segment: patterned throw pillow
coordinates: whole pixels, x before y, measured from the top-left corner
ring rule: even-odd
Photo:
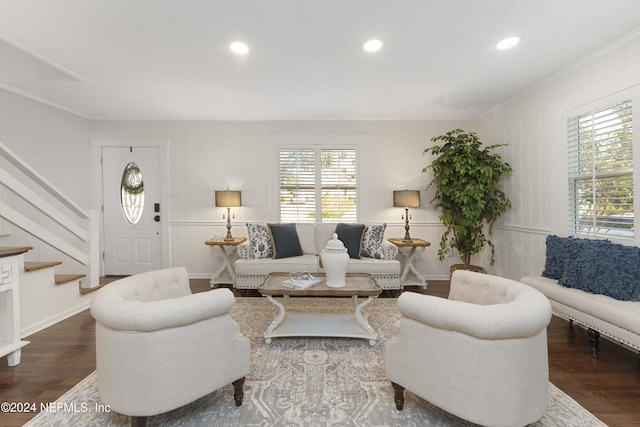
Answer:
[[[378,259],[384,259],[383,245],[384,235],[387,223],[382,224],[374,225],[369,225],[365,228],[361,250],[361,256]]]
[[[273,251],[271,238],[267,226],[262,224],[254,224],[246,223],[250,245],[250,256],[252,259],[269,258],[273,258]]]

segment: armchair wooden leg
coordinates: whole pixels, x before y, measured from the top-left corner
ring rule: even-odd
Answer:
[[[574,323],[573,319],[569,319],[569,324],[568,331],[569,337],[573,337],[575,336],[575,332],[573,327],[573,323]]]
[[[396,409],[399,410],[403,410],[404,402],[404,387],[401,386],[393,382],[391,382],[394,392],[394,400],[396,405]]]
[[[243,397],[243,386],[245,381],[245,377],[242,377],[232,383],[234,388],[234,396],[235,404],[236,406],[240,406],[242,405]]]
[[[131,419],[131,426],[134,427],[146,427],[147,420],[147,416],[132,416]]]
[[[589,328],[587,332],[589,340],[590,348],[594,356],[596,356],[599,351],[599,341],[600,333],[597,331],[593,329]]]

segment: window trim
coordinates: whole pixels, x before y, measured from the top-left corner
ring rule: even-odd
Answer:
[[[639,236],[634,230],[636,223],[637,202],[634,198],[632,208],[634,225],[629,232],[625,232],[623,227],[611,227],[602,232],[598,231],[597,209],[593,211],[593,225],[591,231],[580,231],[578,209],[576,195],[578,182],[591,181],[595,184],[595,180],[624,176],[629,176],[632,180],[633,195],[637,195],[638,184],[640,180],[634,172],[633,166],[638,155],[637,144],[638,138],[633,135],[633,128],[638,126],[638,103],[632,93],[626,93],[615,97],[610,97],[597,103],[592,103],[581,108],[567,112],[564,122],[565,153],[567,208],[567,221],[565,229],[570,235],[586,236],[596,238],[610,238],[626,240],[634,240]],[[591,158],[591,167],[588,173],[578,174],[579,156],[578,137],[571,139],[571,121],[576,120],[575,127],[580,117],[592,115],[623,104],[630,102],[630,117],[632,125],[632,138],[630,143],[632,168],[596,172],[596,161]],[[607,135],[615,131],[611,129]],[[599,228],[605,228],[601,224]]]
[[[280,200],[280,153],[285,150],[314,150],[315,164],[315,188],[318,190],[318,183],[321,183],[321,152],[324,150],[351,150],[355,151],[355,169],[356,183],[355,187],[356,195],[356,209],[354,223],[360,219],[361,199],[361,186],[360,179],[361,169],[360,165],[361,159],[361,155],[360,144],[352,142],[342,144],[338,143],[318,143],[317,138],[312,138],[314,142],[287,144],[276,144],[276,182],[275,191],[278,202],[276,206],[278,221],[289,221],[282,218],[282,210]],[[300,222],[320,224],[321,223],[339,223],[339,219],[334,221],[328,220],[323,220],[322,213],[322,192],[320,191],[315,191],[315,210],[314,221],[294,221]],[[299,139],[303,140],[306,138],[302,137]]]

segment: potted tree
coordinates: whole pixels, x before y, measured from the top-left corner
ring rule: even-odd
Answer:
[[[431,164],[422,169],[423,174],[432,169],[434,177],[427,188],[435,187],[435,195],[431,202],[435,202],[435,206],[441,210],[439,218],[447,229],[439,242],[438,258],[442,261],[452,248],[456,248],[464,264],[451,266],[451,272],[458,268],[465,268],[481,271],[485,269],[470,265],[472,255],[481,252],[487,244],[491,249],[491,265],[495,264],[495,249],[493,243],[486,237],[491,235],[493,225],[500,215],[511,207],[510,201],[498,187],[501,178],[510,174],[513,169],[493,150],[506,144],[499,144],[483,147],[481,142],[474,132],[467,133],[460,129],[456,129],[431,139],[433,143],[442,142],[442,145],[434,145],[424,150],[423,154],[431,153],[435,157]]]

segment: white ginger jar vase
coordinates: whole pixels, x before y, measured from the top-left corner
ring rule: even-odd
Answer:
[[[340,288],[346,286],[346,281],[345,281],[349,259],[348,251],[344,246],[343,242],[339,240],[337,234],[333,233],[333,238],[329,240],[325,248],[321,250],[321,259],[326,276],[326,286],[334,288]]]

